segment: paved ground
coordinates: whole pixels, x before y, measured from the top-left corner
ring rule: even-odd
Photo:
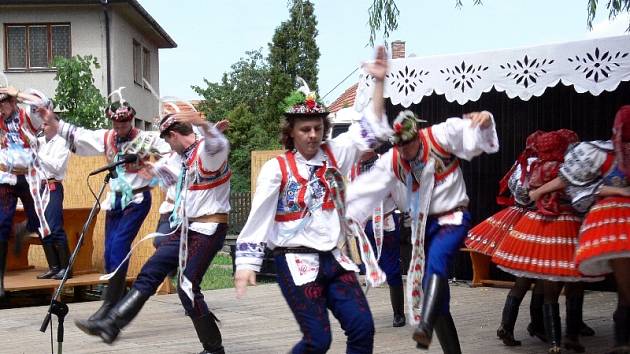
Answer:
[[[91,302],[70,304],[70,312],[66,319],[64,353],[197,353],[201,350],[191,322],[185,317],[177,295],[154,296],[145,306],[138,317],[125,330],[113,346],[106,345],[97,338],[88,336],[78,330],[73,323],[74,319],[87,317],[99,306],[99,302]],[[207,302],[223,323],[224,344],[227,353],[286,353],[301,335],[276,284],[265,284],[250,289],[245,299],[235,300],[233,289],[216,290],[205,292]],[[516,329],[516,338],[523,340],[523,346],[508,348],[496,339],[496,331],[507,290],[492,288],[471,288],[464,284],[451,285],[452,293],[452,312],[457,325],[464,353],[546,353],[546,346],[527,335],[525,328],[529,320],[528,304],[524,302]],[[38,331],[47,307],[28,307],[26,308],[0,310],[0,353],[50,353],[50,329],[45,334]],[[427,353],[416,350],[410,337],[411,327],[391,328],[391,312],[387,288],[371,289],[368,296],[376,325],[376,336],[375,353]],[[616,305],[615,293],[603,292],[587,292],[585,300],[584,320],[597,331],[597,336],[583,339],[589,353],[600,353],[612,345],[612,313]],[[345,338],[337,322],[333,320],[333,344],[329,353],[345,353]],[[436,339],[428,353],[442,353]]]

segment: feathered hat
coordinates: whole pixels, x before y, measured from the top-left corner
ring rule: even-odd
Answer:
[[[329,113],[326,107],[318,99],[316,93],[311,91],[305,80],[298,76],[296,78],[296,82],[300,87],[283,100],[284,114],[287,119],[296,118],[311,118],[326,117]]]
[[[113,121],[118,122],[127,122],[131,121],[135,117],[136,113],[135,109],[124,99],[122,95],[122,91],[126,87],[121,87],[109,94],[108,98],[113,96],[114,94],[118,95],[119,100],[113,102],[105,109],[105,113],[107,117]]]

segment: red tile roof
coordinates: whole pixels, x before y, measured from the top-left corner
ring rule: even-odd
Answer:
[[[355,95],[356,97],[356,91],[358,87],[358,82],[347,89],[334,101],[330,104],[328,108],[329,112],[333,113],[338,111],[344,108],[351,107],[354,105]]]

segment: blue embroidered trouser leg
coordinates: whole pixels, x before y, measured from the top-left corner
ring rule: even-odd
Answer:
[[[64,229],[63,210],[64,189],[62,183],[55,183],[54,190],[50,190],[50,198],[45,211],[45,217],[50,229],[51,233],[48,237],[42,239],[42,243],[45,243],[51,245],[55,243],[62,245],[67,245],[67,235]]]
[[[130,250],[132,241],[136,236],[151,207],[151,195],[149,191],[143,192],[143,200],[140,204],[131,203],[124,209],[121,208],[121,201],[120,197],[116,197],[115,206],[106,213],[105,235],[105,249],[104,253],[105,263],[105,269],[107,273],[114,271],[123,260]],[[125,275],[128,267],[128,262],[120,269]]]
[[[398,220],[398,216],[394,212],[393,216],[395,224],[395,230],[383,233],[383,243],[380,256],[378,263],[381,269],[385,272],[388,285],[391,286],[398,286],[402,285],[402,280],[400,262],[400,226]],[[375,253],[377,249],[373,231],[373,225],[371,220],[366,223],[365,231]]]
[[[209,314],[209,311],[200,288],[201,281],[217,252],[222,248],[228,228],[227,224],[219,224],[216,231],[213,235],[206,235],[190,230],[188,232],[188,252],[187,263],[184,275],[191,281],[194,298],[194,304],[182,290],[178,289],[180,300],[188,315],[192,318],[197,318]],[[180,233],[176,232],[164,239],[153,255],[145,263],[132,286],[142,293],[148,295],[153,295],[167,275],[178,267],[180,240]]]
[[[347,337],[347,353],[372,353],[373,349],[374,329],[373,319],[366,299],[354,272],[348,271],[341,267],[332,254],[328,252],[319,254],[319,272],[315,281],[297,287],[293,280],[284,255],[275,256],[278,283],[286,300],[294,315],[303,335],[302,340],[293,347],[292,353],[324,353],[329,349],[332,339],[327,309],[330,309],[333,314],[339,321]]]
[[[12,226],[17,204],[18,197],[21,201],[27,216],[29,230],[36,231],[39,224],[38,218],[35,212],[33,200],[30,192],[28,183],[23,175],[17,176],[17,185],[0,184],[0,241],[8,241]]]
[[[161,214],[156,228],[156,232],[162,234],[167,235],[174,231],[175,228],[171,228],[169,218],[171,214],[165,213],[166,214]],[[158,248],[162,242],[168,238],[168,236],[162,236],[160,237],[156,237],[152,239],[153,247]]]
[[[452,263],[454,257],[464,240],[470,227],[470,213],[464,212],[462,223],[461,225],[439,225],[436,218],[430,217],[427,220],[425,236],[425,252],[426,256],[425,267],[425,272],[423,276],[423,288],[426,292],[429,280],[434,273],[447,280],[449,273],[449,267]],[[450,295],[450,291],[447,287],[441,300],[441,305],[437,315],[445,315],[449,313]]]

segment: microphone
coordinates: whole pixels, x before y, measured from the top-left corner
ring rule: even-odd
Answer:
[[[118,161],[113,162],[107,165],[93,171],[88,175],[90,176],[94,176],[92,175],[98,174],[105,171],[111,170],[118,166],[122,164],[134,162],[138,160],[138,155],[134,154],[124,154],[119,157]]]

